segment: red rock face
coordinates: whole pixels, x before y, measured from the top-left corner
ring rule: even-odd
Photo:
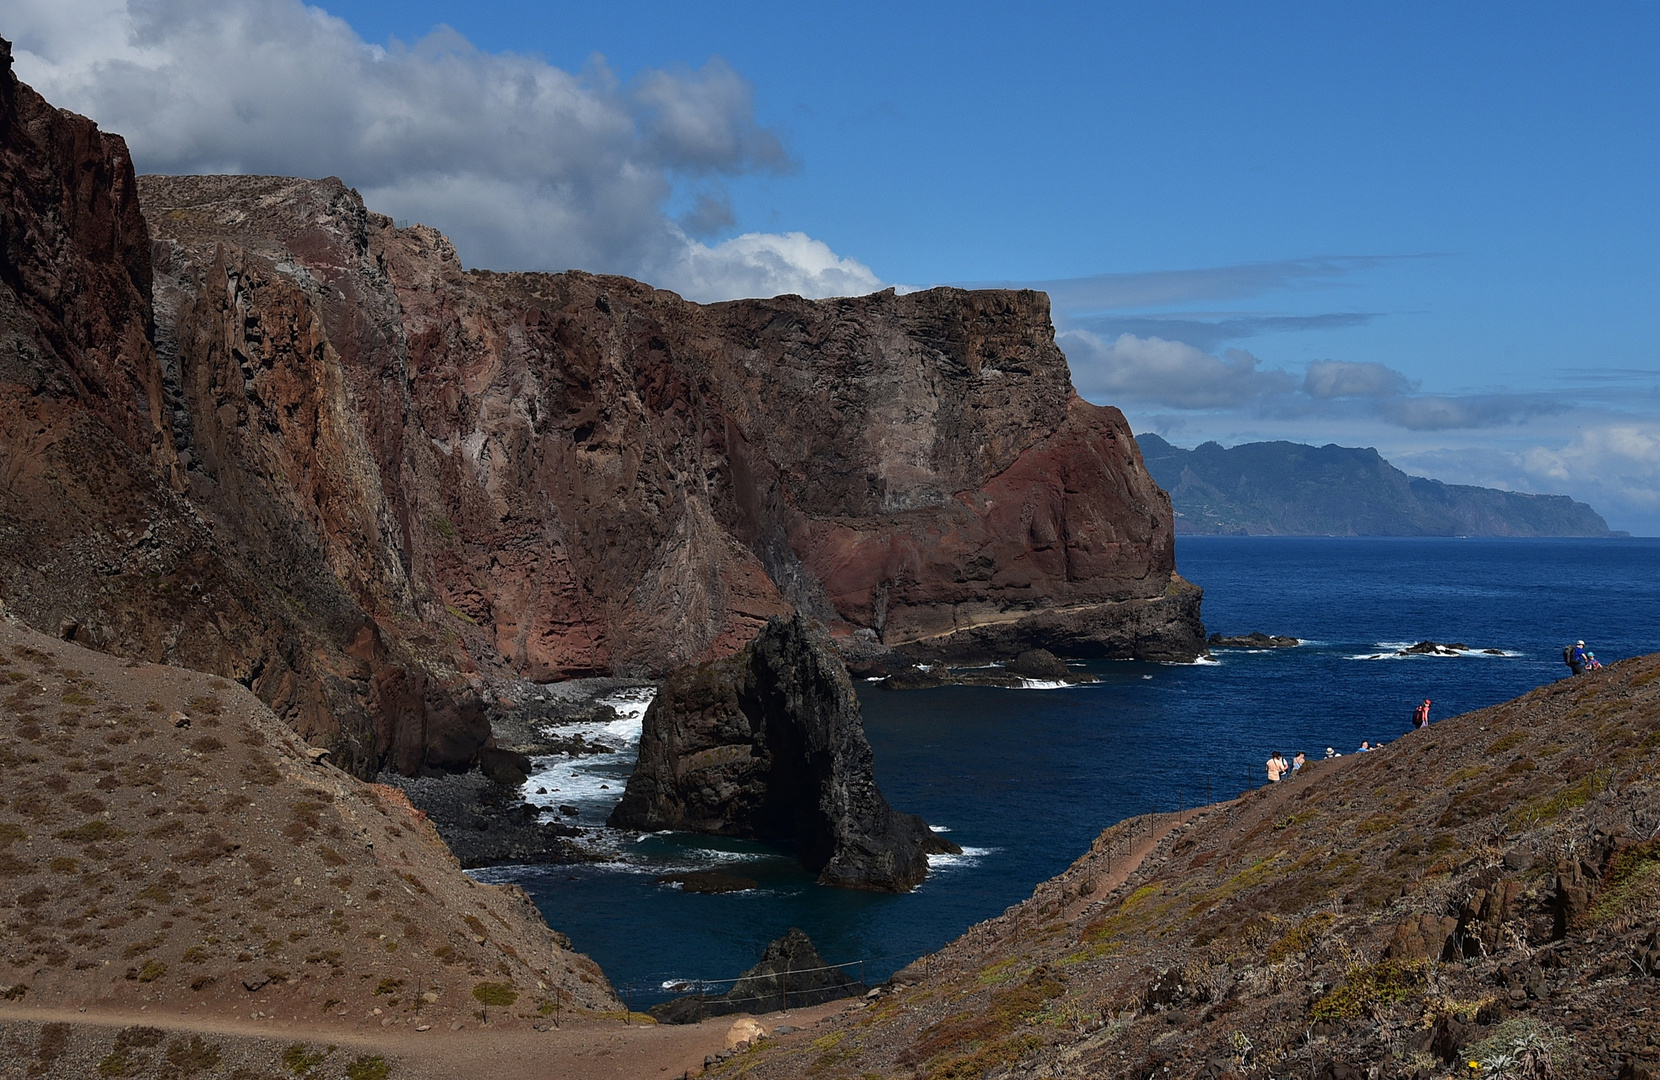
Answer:
[[[1047,613],[1072,612],[1081,643],[1093,616],[1106,639],[1122,603],[1163,604],[1174,573],[1169,503],[1148,477],[1120,413],[1076,398],[1040,293],[938,291],[814,302],[792,297],[701,306],[619,277],[464,272],[441,234],[370,215],[340,183],[241,177],[144,177],[141,183],[157,239],[162,321],[178,325],[178,365],[200,427],[191,445],[208,490],[246,486],[220,463],[254,463],[268,496],[307,524],[340,580],[381,620],[446,626],[442,665],[544,680],[609,671],[653,672],[737,650],[769,616],[800,607],[845,634],[864,629],[895,646]],[[1180,604],[1127,651],[1162,656],[1197,654],[1196,605]],[[1120,636],[1096,652],[1126,651]]]

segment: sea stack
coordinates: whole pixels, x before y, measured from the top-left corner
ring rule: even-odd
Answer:
[[[736,656],[683,668],[672,674],[645,715],[638,762],[609,824],[619,828],[686,831],[794,843],[797,856],[824,884],[881,891],[907,892],[925,878],[928,853],[960,850],[935,835],[921,818],[893,810],[874,783],[872,755],[852,683],[827,632],[799,614],[773,620]]]

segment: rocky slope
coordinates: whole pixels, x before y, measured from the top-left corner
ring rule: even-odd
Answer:
[[[0,996],[18,1005],[246,1016],[308,1020],[319,1034],[367,1027],[472,1024],[479,1009],[478,985],[501,985],[500,998],[517,994],[517,1009],[502,1009],[497,1022],[540,1021],[537,1011],[619,1008],[599,968],[550,930],[522,889],[479,884],[466,877],[430,825],[396,790],[357,781],[308,748],[251,693],[228,680],[173,667],[125,661],[0,621],[0,762],[8,779],[0,803],[0,914],[5,920]]]
[[[927,854],[961,850],[933,834],[922,818],[893,811],[875,784],[873,760],[852,683],[827,634],[800,615],[772,620],[738,655],[676,671],[666,682],[644,716],[638,761],[610,821],[612,827],[646,831],[679,830],[792,843],[798,859],[828,885],[887,891],[908,891],[927,876]]]
[[[1226,449],[1211,441],[1191,450],[1175,447],[1152,433],[1137,437],[1150,473],[1173,497],[1177,533],[1203,534],[1399,536],[1617,536],[1590,506],[1559,495],[1533,495],[1443,482],[1404,474],[1370,448],[1316,447],[1286,442],[1247,443]]]
[[[1035,888],[1033,897],[901,972],[879,1002],[834,1024],[813,1045],[748,1052],[718,1071],[754,1077],[1223,1077],[1652,1076],[1660,1066],[1660,786],[1660,654],[1549,685],[1514,701],[1438,723],[1371,753],[1309,764],[1297,777],[1214,807],[1123,822],[1106,830],[1067,872]]]

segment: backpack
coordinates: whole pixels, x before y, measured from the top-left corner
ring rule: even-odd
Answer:
[[[1572,666],[1573,662],[1573,654],[1575,646],[1571,645],[1563,647],[1563,659],[1565,664]]]

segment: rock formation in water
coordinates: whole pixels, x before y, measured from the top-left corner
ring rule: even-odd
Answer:
[[[1186,658],[1203,651],[1197,591],[1174,574],[1171,515],[1119,413],[1076,398],[1041,293],[944,289],[822,301],[788,297],[701,306],[621,277],[465,272],[445,238],[427,227],[397,229],[340,182],[245,176],[134,178],[122,142],[19,85],[7,67],[0,89],[0,335],[0,441],[7,477],[0,499],[0,595],[29,624],[111,651],[210,670],[247,684],[299,731],[363,776],[388,765],[404,773],[465,767],[490,738],[477,693],[532,680],[610,673],[650,675],[738,651],[770,617],[804,610],[850,645],[935,659],[1009,658],[1032,646],[1070,654]]]
[[[738,655],[681,669],[671,675],[645,715],[637,764],[610,822],[613,827],[652,831],[669,829],[794,843],[796,856],[827,885],[906,892],[926,877],[928,853],[961,850],[935,835],[921,818],[893,811],[875,784],[872,757],[850,678],[827,634],[800,615],[775,619]]]
[[[853,996],[866,988],[844,969],[829,966],[807,934],[798,928],[790,928],[784,936],[769,943],[757,964],[743,973],[729,989],[717,994],[688,994],[652,1007],[648,1012],[660,1022],[678,1024],[697,1023],[709,1017],[741,1013],[757,1014],[806,1007]]]
[[[1385,536],[1615,536],[1593,508],[1562,495],[1535,495],[1443,482],[1404,474],[1370,448],[1318,447],[1281,441],[1242,444],[1228,449],[1209,441],[1190,451],[1173,446],[1153,433],[1137,437],[1148,469],[1174,501],[1176,532],[1186,534]]]

